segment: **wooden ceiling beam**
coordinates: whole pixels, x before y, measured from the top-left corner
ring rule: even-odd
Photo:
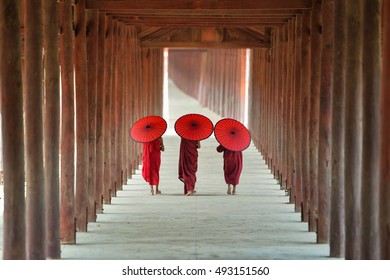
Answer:
[[[232,42],[202,42],[180,41],[182,42],[174,41],[176,42],[168,41],[144,41],[140,43],[141,47],[156,48],[184,48],[191,49],[196,48],[194,49],[215,48],[232,48],[236,49],[247,48],[269,48],[271,44],[262,42],[244,42],[240,41]]]
[[[210,0],[135,0],[122,1],[118,0],[114,1],[104,0],[87,0],[86,5],[87,9],[112,10],[148,10],[152,9],[171,10],[190,10],[194,9],[201,10],[225,9],[228,10],[256,10],[285,9],[310,9],[312,6],[312,0],[232,0],[219,0],[221,1]]]
[[[225,15],[241,17],[244,15],[247,16],[292,16],[302,14],[302,10],[296,9],[289,9],[267,10],[227,10],[223,9],[219,10],[209,10],[211,9],[203,10],[170,10],[154,9],[142,10],[144,9],[136,10],[129,10],[125,9],[121,10],[114,9],[100,9],[101,13],[102,12],[108,13],[116,15],[147,15],[170,16],[208,16],[212,15],[217,16],[227,16]]]
[[[126,17],[117,17],[118,20],[126,24],[137,26],[153,26],[176,27],[245,27],[266,26],[270,26],[281,25],[287,23],[289,19],[280,19],[276,18],[264,19],[244,19],[246,18],[232,20],[206,19],[201,19],[197,20],[191,19],[171,19],[163,18],[151,20],[145,19],[133,19]]]

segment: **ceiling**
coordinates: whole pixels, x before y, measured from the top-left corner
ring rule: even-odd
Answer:
[[[246,48],[271,47],[271,35],[273,28],[287,24],[289,20],[302,13],[302,9],[311,9],[313,0],[129,0],[125,1],[119,0],[86,0],[86,8],[99,10],[127,25],[131,25],[136,27],[141,46],[146,47],[197,48]]]

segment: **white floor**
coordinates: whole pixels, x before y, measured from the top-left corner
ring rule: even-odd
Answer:
[[[222,155],[216,152],[217,141],[212,137],[202,142],[202,147],[199,151],[199,167],[197,175],[197,195],[190,197],[183,196],[183,185],[177,178],[177,169],[179,137],[174,133],[172,123],[183,114],[194,112],[206,115],[215,123],[220,117],[205,108],[200,107],[196,101],[186,96],[170,84],[170,129],[164,136],[166,150],[163,154],[162,159],[160,186],[163,195],[155,196],[149,195],[149,188],[138,171],[112,201],[112,205],[104,205],[104,213],[98,215],[97,222],[88,224],[88,232],[77,234],[77,245],[62,245],[62,259],[142,260],[192,260],[201,259],[205,260],[216,259],[228,260],[233,259],[245,260],[256,259],[294,259],[298,260],[315,259],[329,259],[329,245],[315,244],[316,234],[307,231],[307,223],[300,222],[300,213],[295,213],[293,205],[288,203],[288,198],[279,186],[265,165],[260,154],[253,145],[244,151],[244,167],[237,196],[227,196],[222,169]],[[0,220],[0,230],[3,224]]]

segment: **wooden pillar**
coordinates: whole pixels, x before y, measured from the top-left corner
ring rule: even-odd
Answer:
[[[344,117],[345,115],[345,83],[346,73],[345,69],[346,47],[346,25],[347,21],[346,14],[346,0],[334,0],[334,37],[333,84],[332,107],[332,126],[331,177],[331,196],[330,241],[330,257],[344,257],[345,237],[344,204],[344,179],[345,129]]]
[[[309,157],[310,187],[309,210],[309,216],[308,225],[309,231],[316,231],[317,227],[318,196],[318,153],[319,131],[319,121],[320,99],[321,71],[321,44],[322,20],[321,16],[322,4],[322,0],[314,0],[313,4],[311,26],[311,63],[310,106],[309,142]]]
[[[104,133],[103,118],[104,110],[103,112],[104,100],[104,88],[105,58],[104,60],[105,52],[106,22],[106,17],[105,13],[99,13],[98,34],[98,44],[97,73],[97,88],[96,111],[96,178],[96,191],[95,195],[96,207],[96,213],[103,213],[103,192],[104,174],[103,170],[104,158],[104,154],[103,137]]]
[[[287,95],[288,99],[287,118],[288,122],[287,123],[288,133],[286,141],[287,141],[287,149],[286,153],[288,162],[286,182],[286,194],[290,194],[290,203],[293,203],[291,193],[295,193],[295,188],[293,179],[295,170],[294,165],[294,160],[296,156],[295,148],[296,146],[295,137],[295,133],[293,119],[294,121],[295,103],[294,81],[295,67],[294,69],[295,48],[295,39],[296,39],[294,30],[296,18],[289,21],[288,28],[288,59],[289,57],[288,66],[288,78]]]
[[[129,175],[129,169],[127,165],[129,161],[130,152],[129,147],[129,136],[128,132],[130,129],[131,125],[129,122],[129,117],[130,109],[128,95],[130,90],[128,74],[129,64],[128,50],[129,46],[129,28],[126,26],[124,26],[123,42],[124,46],[123,51],[124,60],[123,63],[124,67],[123,80],[122,108],[122,123],[121,127],[122,131],[122,166],[124,170],[123,179],[123,184],[127,186],[127,179]]]
[[[116,130],[116,98],[117,86],[116,82],[117,72],[118,52],[117,48],[118,36],[118,20],[114,19],[113,22],[113,36],[112,51],[111,49],[112,55],[112,59],[111,63],[112,67],[112,85],[110,95],[110,176],[110,184],[112,189],[111,193],[112,197],[116,197],[117,191],[117,175],[116,168],[117,164],[116,159],[116,137],[117,139]]]
[[[60,238],[60,206],[59,201],[60,197],[59,192],[59,163],[60,111],[60,97],[59,82],[60,73],[59,69],[58,44],[58,9],[56,1],[47,0],[43,2],[43,23],[44,47],[45,53],[44,57],[45,77],[44,105],[45,103],[44,117],[45,177],[46,209],[46,240],[46,258],[51,259],[61,259]]]
[[[88,104],[88,160],[88,216],[87,218],[90,223],[96,221],[96,171],[96,129],[97,119],[96,115],[97,95],[97,74],[98,76],[97,67],[98,45],[98,30],[99,16],[97,10],[86,10],[86,28],[87,60],[87,74]]]
[[[296,153],[294,159],[295,174],[294,178],[295,192],[294,198],[295,208],[296,213],[301,211],[302,195],[302,178],[301,157],[302,151],[301,147],[302,137],[301,129],[302,107],[302,92],[301,87],[302,57],[302,15],[298,15],[296,21],[296,30],[295,37],[296,35],[295,54],[295,84],[294,88],[295,100],[295,116],[293,122],[294,122],[295,136],[295,145]]]
[[[130,153],[129,152],[130,157],[127,165],[129,170],[128,178],[131,178],[135,169],[135,162],[136,156],[135,141],[132,140],[129,135],[130,129],[133,124],[137,119],[136,101],[137,83],[136,74],[137,76],[136,65],[136,48],[135,27],[129,27],[129,35],[128,46],[126,49],[128,53],[128,61],[129,69],[126,79],[129,84],[129,89],[127,92],[129,108],[128,109],[128,119],[129,123],[127,131],[127,136]]]
[[[390,259],[390,181],[390,127],[388,123],[390,116],[390,81],[385,77],[389,77],[390,73],[390,1],[383,1],[383,13],[382,17],[383,21],[383,59],[382,63],[383,67],[382,78],[382,88],[380,100],[381,108],[380,110],[381,114],[381,141],[380,145],[381,149],[380,183],[381,189],[380,188],[381,197],[380,195],[381,216],[380,222],[381,252],[381,259]]]
[[[88,121],[88,97],[87,74],[87,61],[86,36],[85,0],[80,0],[75,2],[75,45],[74,49],[75,53],[74,59],[75,67],[76,108],[76,142],[77,147],[76,174],[76,225],[77,231],[83,232],[87,231],[88,194]]]
[[[323,0],[322,5],[322,31],[323,35],[322,44],[321,71],[320,103],[319,126],[319,141],[318,164],[318,212],[317,235],[317,243],[329,243],[330,206],[331,174],[331,161],[332,117],[332,111],[333,73],[333,34],[334,30],[333,25],[333,15],[334,7],[333,0]]]
[[[23,114],[23,97],[21,53],[20,28],[20,12],[19,1],[9,0],[0,1],[0,38],[8,38],[0,42],[0,71],[1,81],[0,85],[1,99],[2,129],[4,181],[4,208],[8,211],[4,211],[3,246],[3,260],[26,259],[25,212],[25,206],[24,139]]]
[[[105,67],[104,76],[104,96],[103,103],[104,101],[103,110],[103,143],[104,161],[103,170],[104,174],[103,197],[103,202],[107,204],[111,204],[111,196],[112,188],[111,184],[110,155],[110,144],[111,140],[110,127],[110,96],[111,92],[112,72],[112,48],[113,26],[112,18],[108,16],[106,35],[105,45],[104,62]]]
[[[311,62],[311,47],[310,49],[311,41],[310,33],[311,11],[309,10],[303,11],[302,26],[302,81],[302,114],[301,119],[302,123],[301,126],[302,140],[301,144],[302,152],[302,156],[301,160],[302,166],[302,204],[301,208],[302,212],[302,221],[308,222],[308,212],[309,190],[310,177],[309,176],[309,132],[310,110],[310,84]]]
[[[275,38],[276,48],[274,53],[273,51],[274,59],[275,59],[274,64],[275,76],[273,86],[274,86],[273,91],[275,97],[274,102],[274,106],[275,112],[274,114],[276,127],[274,135],[275,147],[274,159],[275,158],[274,168],[276,177],[280,182],[281,175],[282,157],[282,147],[281,143],[282,137],[282,118],[283,114],[282,105],[283,104],[282,89],[283,82],[282,77],[282,70],[283,54],[282,50],[281,43],[283,39],[282,34],[282,28],[280,27],[276,29]]]
[[[74,115],[74,83],[73,60],[73,48],[72,7],[70,1],[59,1],[59,20],[62,32],[60,39],[60,53],[61,75],[62,96],[61,137],[60,143],[61,159],[61,184],[60,207],[60,229],[61,243],[66,244],[72,244],[76,243],[75,224],[74,193],[75,165],[75,146]]]
[[[26,223],[27,259],[45,259],[46,255],[45,233],[46,231],[45,214],[44,170],[43,165],[43,145],[42,94],[42,80],[43,76],[42,65],[42,4],[40,0],[35,1],[26,1],[25,40],[26,81],[25,101],[24,105],[25,117],[26,161]]]
[[[114,92],[115,100],[115,130],[116,134],[115,139],[116,139],[115,148],[116,154],[115,159],[116,165],[115,170],[116,178],[117,190],[123,190],[123,177],[122,154],[122,137],[123,139],[121,123],[122,123],[123,99],[122,101],[124,86],[123,88],[124,78],[124,64],[125,58],[123,50],[124,48],[123,44],[124,34],[124,30],[123,26],[120,22],[118,25],[117,42],[117,49],[116,53],[117,55],[117,59],[116,68],[117,66],[116,75],[116,92]]]
[[[380,105],[379,101],[381,86],[381,8],[381,0],[364,0],[363,13],[364,13],[363,20],[364,24],[363,31],[363,49],[368,51],[363,52],[363,128],[362,172],[361,174],[362,184],[362,213],[362,220],[361,259],[380,259],[380,253],[379,223],[380,195],[379,175],[380,165]]]
[[[348,3],[346,11],[347,18],[346,47],[346,65],[345,128],[345,221],[346,238],[345,255],[346,259],[360,259],[361,255],[361,184],[362,158],[362,69],[363,43],[362,30],[363,0],[357,0]]]

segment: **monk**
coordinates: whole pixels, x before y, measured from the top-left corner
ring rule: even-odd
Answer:
[[[227,149],[220,144],[216,149],[219,154],[223,152],[224,164],[224,175],[225,181],[228,186],[227,193],[229,195],[236,195],[236,187],[239,183],[240,177],[242,170],[243,166],[243,162],[242,151],[232,151]]]
[[[165,150],[163,141],[162,137],[161,137],[151,142],[143,143],[143,155],[142,160],[143,164],[142,169],[142,175],[145,181],[149,183],[151,195],[157,194],[161,194],[161,191],[159,189],[159,174],[161,162],[161,151]]]
[[[194,140],[190,140],[183,138],[181,138],[180,150],[179,159],[178,173],[178,177],[184,184],[184,195],[189,196],[193,195],[195,192],[196,174],[198,166],[198,150],[201,146],[200,141]]]

